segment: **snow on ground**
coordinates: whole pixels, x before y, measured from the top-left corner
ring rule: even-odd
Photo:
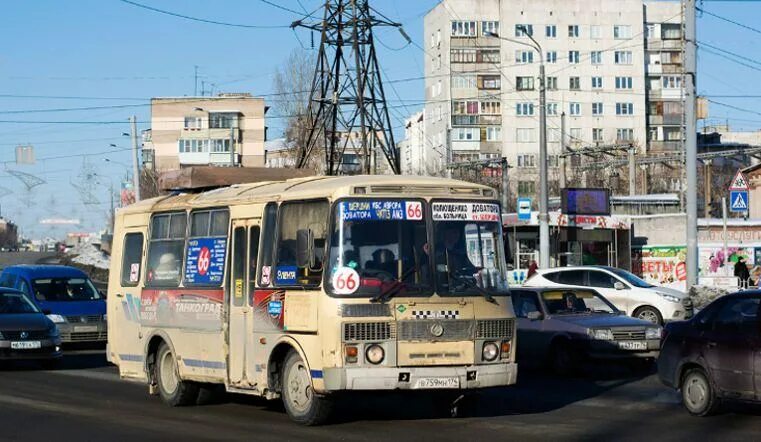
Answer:
[[[87,242],[83,242],[71,248],[67,253],[68,254],[73,257],[72,261],[79,264],[92,266],[101,269],[107,270],[110,265],[110,257],[99,249],[96,245],[88,241]]]
[[[696,309],[701,309],[718,297],[728,294],[731,292],[723,288],[710,286],[693,286],[690,291],[690,297],[692,298],[693,304]]]

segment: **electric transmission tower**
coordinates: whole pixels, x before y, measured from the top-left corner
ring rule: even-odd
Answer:
[[[381,72],[374,45],[373,30],[375,26],[396,26],[405,37],[400,24],[392,22],[371,8],[368,0],[325,0],[323,21],[311,25],[301,20],[294,22],[291,28],[302,27],[321,33],[321,41],[310,96],[308,111],[305,119],[309,133],[307,145],[299,146],[297,168],[306,167],[311,157],[324,150],[325,171],[327,175],[337,175],[343,173],[344,154],[351,150],[359,157],[362,173],[369,174],[376,171],[378,162],[385,160],[393,173],[400,173],[399,156],[396,149],[382,83]]]

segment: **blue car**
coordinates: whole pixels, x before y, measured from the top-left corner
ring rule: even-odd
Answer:
[[[51,265],[18,265],[5,268],[0,275],[0,286],[14,288],[26,294],[47,317],[57,325],[63,343],[80,342],[103,342],[107,341],[106,306],[105,295],[100,292],[85,273],[74,267]]]

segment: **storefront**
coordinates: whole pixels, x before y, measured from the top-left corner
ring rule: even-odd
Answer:
[[[564,215],[558,212],[551,212],[550,217],[550,267],[585,265],[602,265],[619,267],[627,270],[631,269],[631,234],[629,218],[613,216]],[[517,213],[503,215],[503,221],[506,237],[506,253],[512,284],[521,284],[525,277],[532,260],[538,263],[539,237],[538,212],[532,212],[530,220],[519,220]]]

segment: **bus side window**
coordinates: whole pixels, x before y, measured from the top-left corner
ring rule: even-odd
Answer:
[[[277,203],[269,203],[265,208],[263,220],[263,236],[266,240],[262,243],[261,247],[259,281],[259,285],[263,287],[271,286],[273,279],[273,274],[272,270],[273,254],[276,233],[277,211]]]
[[[156,215],[152,218],[151,236],[148,253],[146,285],[164,287],[178,287],[181,279],[181,272],[185,247],[187,216],[185,212],[172,213]]]
[[[125,235],[123,251],[122,272],[121,281],[123,286],[137,286],[140,280],[140,273],[142,269],[142,261],[144,237],[142,233],[129,233]]]
[[[283,203],[281,206],[279,228],[277,258],[277,264],[274,270],[274,276],[275,284],[281,286],[308,285],[319,285],[323,273],[329,207],[327,201],[310,201],[306,202]],[[306,235],[312,243],[312,249],[313,253],[308,262],[298,262],[298,244],[300,234],[303,240]]]
[[[249,261],[248,276],[248,283],[249,291],[252,295],[256,284],[257,264],[260,236],[260,228],[257,226],[252,226],[249,230],[249,250],[248,257]]]
[[[233,292],[233,305],[239,307],[244,305],[245,297],[244,298],[246,267],[246,231],[245,227],[236,227],[233,232],[233,249],[232,270]]]

